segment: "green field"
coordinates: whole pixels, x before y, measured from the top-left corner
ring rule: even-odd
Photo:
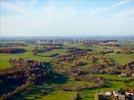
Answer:
[[[0,69],[7,68],[11,65],[9,63],[9,58],[14,58],[19,59],[17,58],[31,59],[35,60],[40,61],[50,62],[52,59],[52,57],[50,57],[51,55],[56,54],[60,54],[65,52],[65,50],[63,49],[55,50],[44,53],[40,53],[37,55],[33,55],[31,51],[32,51],[33,47],[34,46],[28,46],[23,48],[27,51],[25,53],[17,54],[8,54],[0,53]]]
[[[37,100],[58,100],[56,99],[61,100],[72,100],[73,98],[73,92],[68,92],[60,91],[57,91],[53,92],[49,95],[43,95],[45,96],[37,94],[33,95],[29,95],[24,98],[28,100],[34,100],[32,99]]]
[[[119,65],[123,65],[130,62],[134,60],[134,54],[108,54],[107,57],[112,57],[110,58],[114,59],[115,62],[121,64]]]

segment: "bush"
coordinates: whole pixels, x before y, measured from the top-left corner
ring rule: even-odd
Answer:
[[[2,48],[1,50],[0,48],[0,53],[24,53],[26,51],[22,48]]]

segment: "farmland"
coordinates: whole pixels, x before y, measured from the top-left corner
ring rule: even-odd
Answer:
[[[5,83],[6,85],[5,77],[3,73],[1,73],[5,71],[6,75],[7,75],[13,71],[17,71],[21,72],[20,69],[26,73],[30,73],[31,70],[36,70],[36,66],[41,66],[39,70],[43,71],[47,74],[40,76],[40,73],[33,72],[35,79],[32,79],[31,85],[26,89],[18,94],[8,98],[27,100],[58,100],[73,100],[94,100],[94,97],[97,92],[104,92],[108,91],[133,88],[134,82],[133,76],[134,72],[133,66],[134,60],[134,41],[130,41],[126,46],[126,42],[122,43],[121,45],[119,41],[107,40],[106,41],[100,40],[92,40],[86,39],[86,42],[82,40],[81,41],[75,40],[69,40],[65,40],[60,43],[57,41],[61,41],[58,39],[54,42],[47,43],[43,40],[41,40],[41,44],[37,43],[35,39],[30,41],[24,40],[24,45],[17,44],[13,45],[13,43],[8,44],[6,41],[1,41],[1,45],[0,49],[3,49],[3,52],[0,53],[0,88]],[[14,53],[6,52],[4,50],[8,51],[7,48],[20,48],[25,50],[25,52],[18,53]],[[4,94],[6,95],[12,91],[9,86],[8,92],[6,89],[1,92],[0,93],[2,99],[4,98]],[[39,63],[45,62],[44,63],[45,66],[51,66],[53,71],[49,73],[44,71],[49,70]],[[29,82],[30,77],[23,75],[25,83]],[[33,68],[29,69],[30,63],[26,62],[30,60],[34,61],[32,64]],[[45,81],[39,81],[38,76]],[[15,85],[15,88],[21,87],[19,83],[19,85]],[[122,73],[126,75],[119,77]],[[27,74],[30,76],[33,74]],[[9,75],[11,78],[14,77]],[[25,72],[27,70],[30,72]],[[18,91],[16,89],[13,91]],[[21,65],[19,64],[21,61]],[[13,73],[17,75],[19,74]]]

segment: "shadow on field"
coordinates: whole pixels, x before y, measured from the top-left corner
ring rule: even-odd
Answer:
[[[32,89],[28,89],[28,90],[24,92],[19,95],[19,94],[12,99],[14,100],[35,100],[43,98],[41,97],[47,95],[53,92],[53,87],[52,89],[51,84],[63,84],[67,82],[68,78],[64,75],[62,74],[53,73],[49,74],[49,75],[46,80],[48,80],[42,85],[37,85],[30,88]]]
[[[63,84],[67,82],[68,78],[67,76],[66,78],[66,76],[62,74],[52,73],[48,78],[46,82],[46,83],[51,84]]]
[[[29,89],[26,91],[22,93],[17,95],[13,98],[10,100],[35,100],[43,98],[41,97],[47,95],[52,92],[53,92],[53,89],[47,85],[44,84],[44,85],[33,86],[31,89]]]

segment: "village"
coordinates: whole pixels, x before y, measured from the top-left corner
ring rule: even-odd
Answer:
[[[121,90],[117,91],[113,90],[114,91],[108,91],[104,93],[97,93],[95,99],[96,100],[134,100],[134,90],[124,90],[126,91]]]

